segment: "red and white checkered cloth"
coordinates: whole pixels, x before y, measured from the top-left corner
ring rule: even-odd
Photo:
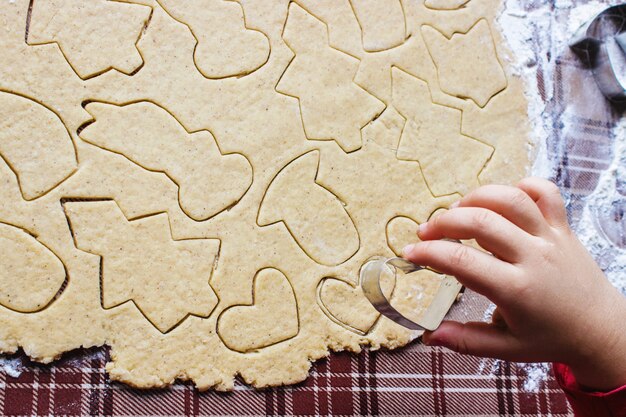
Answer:
[[[55,365],[43,366],[30,363],[24,358],[21,376],[15,378],[0,370],[0,413],[4,415],[324,415],[409,415],[464,416],[514,415],[527,416],[570,416],[571,411],[562,392],[552,376],[540,381],[535,392],[529,392],[527,370],[514,364],[461,356],[439,348],[430,348],[417,343],[398,351],[365,352],[360,355],[336,354],[314,365],[309,380],[296,386],[256,391],[239,383],[233,393],[199,392],[188,384],[177,384],[165,390],[142,391],[109,381],[104,370],[107,355],[105,349],[71,353]],[[588,73],[564,45],[552,43],[544,28],[536,27],[537,89],[545,101],[552,127],[547,138],[548,155],[557,167],[554,177],[568,200],[572,223],[576,224],[583,206],[582,199],[595,188],[601,172],[609,166],[615,139],[612,129],[621,114],[602,98]],[[463,321],[482,319],[489,302],[468,291],[462,303],[453,309],[452,317]],[[552,0],[552,34],[567,27],[570,9]],[[528,11],[547,5],[544,0],[526,0],[523,4]]]
[[[568,407],[561,390],[553,379],[548,380],[536,394],[523,391],[524,373],[515,365],[504,363],[491,375],[492,361],[482,364],[480,359],[463,357],[441,350],[415,345],[407,349],[392,352],[366,353],[360,355],[338,354],[316,364],[308,380],[296,386],[258,391],[239,385],[233,393],[198,392],[190,385],[178,384],[166,390],[140,391],[109,381],[103,369],[106,358],[102,350],[62,361],[52,367],[30,366],[18,379],[3,374],[0,378],[0,409],[4,415],[314,415],[429,415],[445,416],[522,415],[568,416]]]

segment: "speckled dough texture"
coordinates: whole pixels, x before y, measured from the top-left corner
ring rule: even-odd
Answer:
[[[0,0],[0,252],[0,353],[12,353],[21,348],[31,359],[46,363],[75,348],[108,345],[112,355],[106,369],[113,380],[144,388],[168,386],[178,380],[191,380],[200,389],[233,390],[235,376],[257,388],[305,380],[312,362],[336,351],[403,347],[417,335],[379,316],[364,297],[359,285],[359,268],[373,256],[394,256],[406,243],[415,242],[417,225],[482,183],[513,183],[525,175],[529,149],[529,127],[523,82],[510,71],[511,58],[495,23],[500,0],[311,0],[233,1],[211,0]],[[428,270],[406,276],[386,276],[382,286],[399,310],[417,319],[437,290],[441,278]]]

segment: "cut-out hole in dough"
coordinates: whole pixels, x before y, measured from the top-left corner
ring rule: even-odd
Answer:
[[[308,256],[322,265],[337,265],[344,262],[357,252],[360,242],[356,227],[341,201],[329,190],[316,183],[320,155],[319,151],[312,151],[291,162],[278,173],[271,183],[262,201],[257,221],[260,226],[267,226],[279,222],[283,222],[292,236]]]
[[[169,178],[179,186],[179,201],[184,212],[194,220],[203,221],[236,204],[248,190],[252,182],[252,168],[247,158],[240,154],[222,154],[212,134],[207,130],[190,133],[166,110],[150,102],[139,102],[120,106],[106,103],[92,102],[86,105],[86,110],[94,117],[94,121],[89,124],[81,131],[80,136],[83,140],[107,150],[121,154],[146,169],[165,173]],[[222,173],[228,173],[228,181],[223,180]]]
[[[282,36],[295,55],[276,87],[278,92],[297,98],[300,104],[302,119],[307,138],[315,140],[335,140],[345,152],[355,151],[361,147],[360,129],[384,110],[386,105],[353,82],[358,68],[358,60],[329,46],[327,28],[324,23],[294,3],[290,3],[288,19]]]
[[[470,99],[482,108],[497,94],[506,88],[507,84],[506,74],[498,58],[494,40],[487,20],[481,19],[465,33],[455,33],[449,39],[435,28],[428,26],[423,26],[422,31],[426,44],[437,69],[441,89],[446,93],[462,99]],[[458,64],[463,61],[463,65]]]
[[[252,305],[236,305],[228,308],[219,316],[217,331],[225,345],[232,350],[244,353],[256,351],[288,340],[296,336],[299,331],[299,317],[297,301],[293,288],[287,277],[279,270],[272,268],[266,268],[257,272],[253,280]]]
[[[32,46],[56,43],[77,75],[83,79],[94,77],[111,69],[115,69],[125,74],[135,73],[143,64],[143,59],[135,46],[148,23],[152,12],[151,7],[117,1],[95,0],[31,0],[32,8],[27,42]]]
[[[37,312],[43,310],[55,300],[66,285],[68,276],[64,265],[58,256],[31,234],[20,228],[0,222],[0,246],[2,250],[2,256],[0,256],[0,305],[15,311],[25,313]]]
[[[168,332],[190,315],[208,317],[219,301],[209,283],[213,271],[214,261],[219,252],[220,241],[216,239],[195,239],[173,240],[172,233],[167,214],[163,213],[128,221],[114,200],[79,202],[66,201],[63,205],[77,249],[101,256],[101,293],[103,308],[110,309],[130,301],[134,303],[146,318],[162,333]]]
[[[20,95],[0,91],[0,155],[14,172],[17,178],[23,198],[27,200],[32,200],[42,196],[57,186],[75,172],[78,165],[73,141],[67,129],[57,114],[33,100]]]
[[[252,73],[261,67],[267,62],[270,52],[270,46],[267,36],[260,31],[248,29],[245,24],[245,19],[241,4],[235,1],[213,0],[157,0],[168,14],[178,21],[188,26],[197,42],[194,52],[194,61],[199,71],[207,78],[219,79],[236,76],[242,76]]]

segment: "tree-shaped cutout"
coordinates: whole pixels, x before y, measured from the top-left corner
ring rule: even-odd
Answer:
[[[126,74],[131,74],[143,65],[143,59],[135,46],[151,15],[151,8],[144,5],[130,4],[118,1],[94,0],[46,0],[33,3],[28,34],[28,44],[33,45],[56,43],[67,60],[77,74],[84,79],[90,78],[111,69],[115,69]]]
[[[190,315],[208,317],[216,305],[218,300],[209,282],[221,242],[216,239],[198,239],[174,240],[167,214],[163,213],[128,221],[114,200],[84,202],[65,202],[64,207],[77,248],[101,257],[101,292],[103,308],[110,309],[132,300],[147,319],[164,334]]]
[[[393,105],[406,120],[397,153],[398,159],[418,161],[422,169],[425,179],[434,195],[444,195],[457,192],[463,194],[479,185],[478,176],[493,152],[493,148],[461,133],[461,110],[433,103],[427,83],[394,67],[392,71],[392,95]]]
[[[349,152],[361,148],[360,129],[382,111],[386,105],[353,82],[358,68],[358,60],[329,46],[328,34],[326,25],[294,3],[291,3],[283,36],[287,45],[294,51],[295,56],[276,87],[277,91],[299,99],[303,123],[307,138],[317,140],[335,140],[344,151]]]

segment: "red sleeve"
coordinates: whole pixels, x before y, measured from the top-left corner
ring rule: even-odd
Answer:
[[[555,376],[559,384],[565,392],[569,402],[573,409],[576,417],[626,417],[626,385],[617,388],[609,392],[594,392],[588,391],[578,385],[573,374],[568,366],[556,362],[553,366]]]

